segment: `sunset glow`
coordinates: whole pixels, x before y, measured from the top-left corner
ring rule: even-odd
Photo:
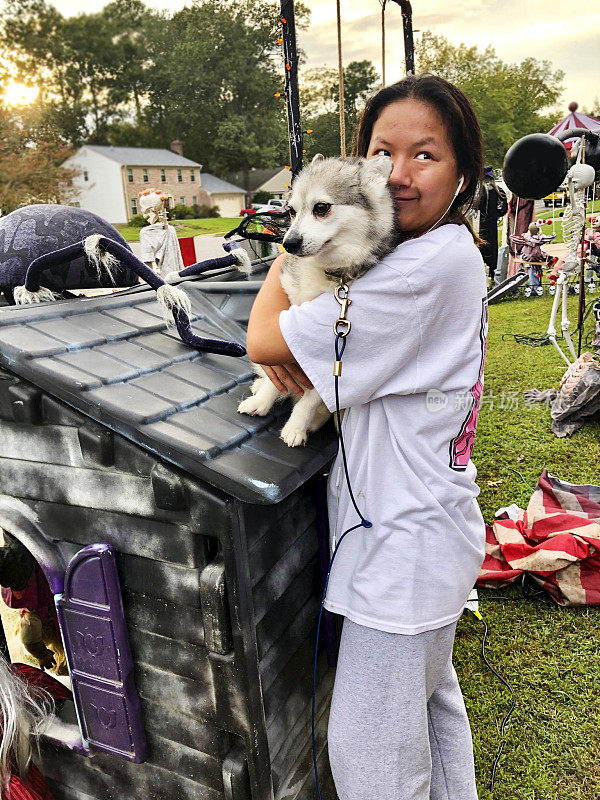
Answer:
[[[31,105],[36,99],[39,93],[39,87],[35,86],[28,86],[24,84],[11,81],[6,86],[2,97],[2,101],[5,106],[22,107]]]

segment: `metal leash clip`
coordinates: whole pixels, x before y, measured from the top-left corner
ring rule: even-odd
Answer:
[[[336,336],[336,353],[337,359],[334,363],[333,375],[337,377],[341,376],[342,370],[342,363],[341,358],[344,348],[345,342],[341,345],[341,349],[338,353],[338,340],[345,340],[345,337],[350,333],[351,327],[351,322],[346,318],[348,308],[352,301],[348,298],[349,290],[348,285],[341,279],[334,291],[334,295],[337,301],[340,305],[340,315],[334,324],[333,328]]]
[[[341,308],[339,317],[334,324],[333,328],[336,336],[346,337],[349,333],[351,329],[351,323],[346,317],[348,308],[352,301],[348,298],[349,289],[348,285],[342,281],[336,287],[334,291],[334,295]]]

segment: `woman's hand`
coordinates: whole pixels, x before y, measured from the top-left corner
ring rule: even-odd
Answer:
[[[313,389],[314,387],[302,369],[296,363],[287,363],[276,365],[261,365],[266,374],[278,390],[284,393],[290,391],[301,396],[304,394],[304,389]]]

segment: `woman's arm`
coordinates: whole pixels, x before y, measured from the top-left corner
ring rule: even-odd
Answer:
[[[312,385],[293,357],[280,330],[279,323],[279,314],[290,307],[290,302],[281,285],[280,278],[281,265],[286,255],[282,254],[275,259],[254,302],[249,319],[247,335],[247,348],[249,357],[253,362],[262,366],[270,379],[280,391],[285,392],[289,389],[298,394],[303,394],[303,387],[311,389]]]
[[[277,257],[271,266],[254,302],[249,319],[247,335],[247,345],[248,355],[254,363],[265,365],[275,365],[295,361],[281,333],[279,326],[279,314],[290,307],[290,302],[281,285],[280,278],[281,264],[285,256],[281,255]]]

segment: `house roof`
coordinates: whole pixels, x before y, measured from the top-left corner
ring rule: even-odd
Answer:
[[[274,169],[251,169],[247,174],[247,179],[248,183],[246,187],[245,179],[246,174],[242,171],[227,174],[226,178],[240,186],[245,187],[244,190],[250,193],[254,192],[266,181],[278,173],[280,171],[279,167]]]
[[[209,194],[224,193],[231,193],[244,194],[246,190],[208,173],[203,172],[201,176],[201,188],[208,192]]]
[[[286,191],[291,184],[292,174],[288,169],[283,168],[259,185],[258,190],[274,193],[281,193]]]
[[[313,434],[305,448],[288,448],[278,436],[290,406],[278,403],[273,413],[261,418],[238,414],[239,400],[248,395],[255,376],[249,357],[237,358],[201,353],[183,343],[176,332],[167,329],[153,291],[143,286],[84,301],[76,299],[24,306],[4,307],[0,312],[0,362],[4,367],[101,424],[212,485],[246,502],[265,504],[278,503],[326,465],[334,455],[338,445],[331,426]],[[247,320],[254,294],[244,285],[211,284],[207,279],[178,283],[190,298],[192,327],[201,335],[244,342],[245,333],[239,322]]]
[[[170,150],[157,148],[118,147],[95,145],[83,145],[87,148],[123,165],[132,166],[184,167],[195,167],[202,168],[200,164],[184,157]]]

